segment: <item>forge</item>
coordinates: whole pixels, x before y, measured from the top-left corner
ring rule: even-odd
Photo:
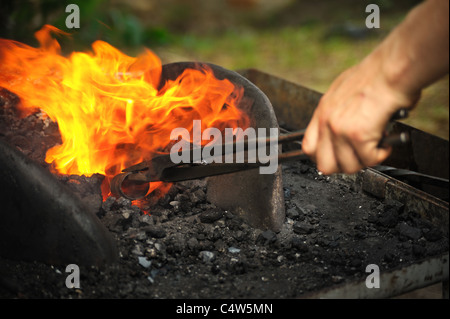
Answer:
[[[37,260],[59,264],[68,263],[72,260],[78,260],[82,264],[90,264],[99,265],[117,260],[117,254],[114,243],[104,227],[100,224],[95,216],[97,205],[91,210],[65,186],[46,170],[3,141],[1,147],[3,173],[0,180],[5,188],[1,195],[7,205],[4,207],[2,235],[2,255],[18,259]],[[278,232],[285,218],[281,170],[280,166],[275,173],[262,175],[257,169],[206,178],[207,197],[210,202],[225,210],[229,210],[240,216],[253,227]],[[278,128],[277,120],[269,100],[254,84],[236,72],[230,71],[216,65],[207,64],[219,80],[227,79],[235,85],[244,88],[244,95],[238,107],[250,118],[250,128]],[[160,89],[168,81],[175,81],[187,69],[203,69],[205,64],[186,62],[164,65],[162,69]],[[36,205],[37,209],[29,209]]]
[[[305,160],[280,165],[275,174],[262,175],[255,169],[202,179],[174,183],[165,187],[151,189],[144,202],[135,202],[103,193],[106,180],[123,168],[114,163],[102,174],[57,173],[46,160],[47,149],[62,143],[58,125],[38,110],[19,118],[17,111],[22,98],[6,89],[0,89],[0,186],[1,222],[0,227],[0,295],[8,297],[53,298],[378,298],[391,297],[434,284],[442,284],[443,295],[448,297],[448,142],[398,122],[393,123],[394,132],[409,132],[410,143],[395,148],[391,157],[380,168],[367,168],[354,175],[322,176],[311,161]],[[185,70],[211,70],[215,79],[242,89],[240,97],[234,100],[237,90],[231,89],[219,104],[221,110],[233,105],[239,116],[224,124],[239,122],[244,117],[249,128],[277,128],[284,132],[305,129],[321,97],[321,93],[253,69],[233,71],[208,63],[179,62],[162,66],[158,90],[162,90],[167,82],[176,83]],[[82,291],[65,287],[64,265],[81,265]],[[130,155],[125,166],[139,162],[143,144],[138,148],[127,141],[118,144],[115,156]],[[380,269],[381,289],[368,289],[366,285],[366,265],[377,265]],[[120,102],[127,105],[127,112],[117,113],[128,124],[137,114],[133,102],[120,96]],[[127,129],[125,136],[144,134],[144,141],[161,131],[148,123],[143,131]],[[191,108],[183,105],[183,112],[170,113],[169,119],[177,118],[192,123],[184,111]],[[299,149],[299,143],[291,143],[287,149]],[[120,73],[119,78],[137,75]],[[150,71],[148,81],[155,79]],[[154,113],[160,117],[167,112]]]

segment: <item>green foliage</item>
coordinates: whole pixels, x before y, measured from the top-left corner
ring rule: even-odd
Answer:
[[[88,48],[94,40],[103,40],[119,48],[126,48],[130,50],[144,46],[161,45],[169,43],[171,38],[169,32],[163,27],[155,27],[147,28],[143,26],[142,22],[124,7],[114,6],[107,0],[46,0],[36,1],[18,0],[12,5],[8,16],[10,27],[2,32],[1,36],[32,44],[36,43],[33,37],[34,32],[45,24],[49,24],[74,35],[69,41],[62,39],[66,50],[79,50]],[[67,29],[66,24],[66,19],[69,14],[65,12],[66,6],[73,3],[78,5],[80,12],[80,29]]]

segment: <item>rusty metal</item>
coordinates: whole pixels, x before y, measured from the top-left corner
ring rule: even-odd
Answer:
[[[304,298],[317,299],[372,299],[389,298],[397,296],[441,282],[448,281],[449,275],[449,254],[445,253],[440,256],[420,261],[411,265],[397,269],[388,271],[384,271],[380,268],[379,284],[379,288],[369,288],[366,283],[366,279],[350,282],[325,289],[305,296]],[[448,293],[443,286],[443,297]]]
[[[100,266],[106,263],[115,262],[118,258],[118,251],[113,237],[94,214],[64,185],[57,180],[50,172],[28,158],[15,148],[0,139],[0,184],[2,188],[0,192],[0,199],[2,207],[0,213],[1,220],[0,227],[0,254],[7,258],[26,261],[40,261],[51,264],[66,264],[74,263],[82,265],[95,265]]]
[[[449,180],[447,179],[438,177],[416,172],[410,170],[394,168],[394,167],[382,165],[378,165],[372,168],[375,169],[397,179],[408,182],[408,183],[432,185],[449,189]]]
[[[361,186],[363,191],[368,193],[376,197],[381,199],[385,198],[386,194],[386,185],[389,181],[389,178],[370,168],[365,170],[361,174],[362,184]]]

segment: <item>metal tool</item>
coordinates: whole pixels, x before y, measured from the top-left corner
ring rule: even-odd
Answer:
[[[402,132],[395,134],[391,133],[392,128],[395,121],[407,118],[410,112],[406,109],[400,109],[392,115],[385,130],[384,136],[378,145],[380,147],[394,146],[407,143],[409,140],[409,136],[406,132]]]
[[[122,196],[131,200],[135,200],[145,197],[150,188],[149,183],[158,181],[167,182],[177,182],[225,174],[267,166],[270,162],[271,158],[266,159],[264,163],[260,162],[255,158],[249,158],[248,155],[251,147],[257,146],[268,145],[272,143],[283,144],[294,142],[298,145],[300,145],[306,130],[298,130],[300,131],[291,132],[278,136],[275,140],[272,138],[263,138],[249,139],[221,145],[222,153],[218,156],[223,157],[229,155],[229,150],[232,150],[233,156],[237,155],[238,150],[246,152],[244,161],[228,163],[221,160],[220,161],[214,160],[208,163],[202,160],[198,154],[203,154],[203,148],[197,149],[191,147],[189,155],[190,163],[175,164],[172,160],[170,153],[155,156],[151,160],[142,162],[125,169],[111,180],[110,186],[112,195]],[[304,160],[309,158],[301,149],[297,149],[283,153],[276,154],[278,165],[289,161]],[[404,132],[397,135],[389,135],[386,132],[386,136],[379,143],[380,147],[392,146],[400,143],[404,143],[408,140],[408,136]],[[391,118],[391,121],[407,117],[407,111],[402,109]]]
[[[191,163],[174,164],[171,158],[171,154],[157,155],[151,159],[125,169],[113,178],[110,186],[112,194],[122,196],[131,200],[139,199],[145,196],[149,188],[137,187],[131,187],[128,192],[124,192],[123,188],[145,184],[157,181],[168,182],[175,182],[202,178],[212,176],[225,174],[267,166],[273,158],[267,158],[265,163],[260,162],[255,158],[248,157],[249,152],[253,146],[260,145],[268,145],[272,143],[283,144],[300,140],[304,137],[305,130],[300,130],[292,133],[281,135],[275,140],[272,138],[261,138],[251,139],[221,145],[222,153],[218,156],[223,157],[229,155],[227,151],[231,149],[235,157],[238,153],[237,149],[245,153],[243,162],[231,163],[212,161],[208,163],[204,161],[200,158],[196,158],[196,154],[203,154],[203,147],[200,151],[191,147],[190,154]],[[284,153],[276,154],[278,164],[290,161],[308,159],[308,156],[301,150],[295,150]],[[137,191],[140,194],[131,194]]]
[[[423,184],[431,185],[444,188],[449,188],[449,179],[439,177],[421,173],[405,169],[400,169],[393,167],[381,165],[373,166],[373,168],[392,177],[409,182]]]

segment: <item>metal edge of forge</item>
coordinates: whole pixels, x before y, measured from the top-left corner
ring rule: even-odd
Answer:
[[[116,244],[112,236],[96,216],[85,207],[79,198],[60,182],[48,171],[5,142],[0,139],[0,183],[1,187],[0,198],[2,204],[0,230],[0,253],[3,257],[15,260],[28,261],[39,261],[54,265],[65,265],[70,264],[99,266],[116,261],[119,255]]]
[[[329,288],[322,289],[318,292],[307,294],[301,298],[310,299],[372,299],[391,298],[422,288],[441,282],[448,280],[449,276],[449,254],[446,253],[439,256],[424,260],[405,267],[389,271],[380,270],[379,277],[379,287],[368,288],[366,281],[367,279],[355,281]],[[443,297],[448,298],[448,292],[443,291]]]
[[[207,199],[212,203],[225,210],[229,210],[242,218],[252,226],[263,230],[268,229],[278,233],[284,222],[285,216],[284,199],[281,168],[279,164],[276,172],[272,174],[260,174],[258,169],[251,170],[210,177],[206,178],[207,186]],[[246,78],[238,73],[209,63],[178,62],[170,64],[163,65],[162,79],[175,79],[185,68],[196,68],[202,64],[210,67],[218,79],[228,79],[233,83],[244,87],[244,103],[238,106],[249,115],[252,128],[279,128],[277,119],[269,99],[261,90]],[[254,102],[250,105],[245,102],[246,98]]]
[[[364,282],[352,282],[320,290],[307,295],[306,298],[384,298],[398,295],[439,282],[443,282],[443,297],[448,298],[449,265],[447,252],[437,257],[433,257],[402,268],[381,274],[381,281],[385,289],[380,290],[368,289]],[[441,192],[431,187],[420,190],[371,168],[367,168],[356,174],[348,175],[338,174],[333,177],[346,182],[360,191],[369,193],[376,197],[397,200],[405,205],[405,209],[417,212],[437,226],[448,236],[449,230],[449,203],[436,196]],[[237,71],[248,79],[262,90],[270,100],[281,125],[288,129],[297,130],[307,126],[323,94],[300,85],[260,71],[255,69],[244,69]],[[393,127],[393,132],[407,132],[410,136],[410,144],[394,148],[390,158],[382,165],[387,165],[407,169],[448,179],[449,175],[449,142],[443,139],[424,132],[400,122],[396,121]],[[436,149],[440,156],[434,156]],[[393,285],[390,289],[389,284]]]

